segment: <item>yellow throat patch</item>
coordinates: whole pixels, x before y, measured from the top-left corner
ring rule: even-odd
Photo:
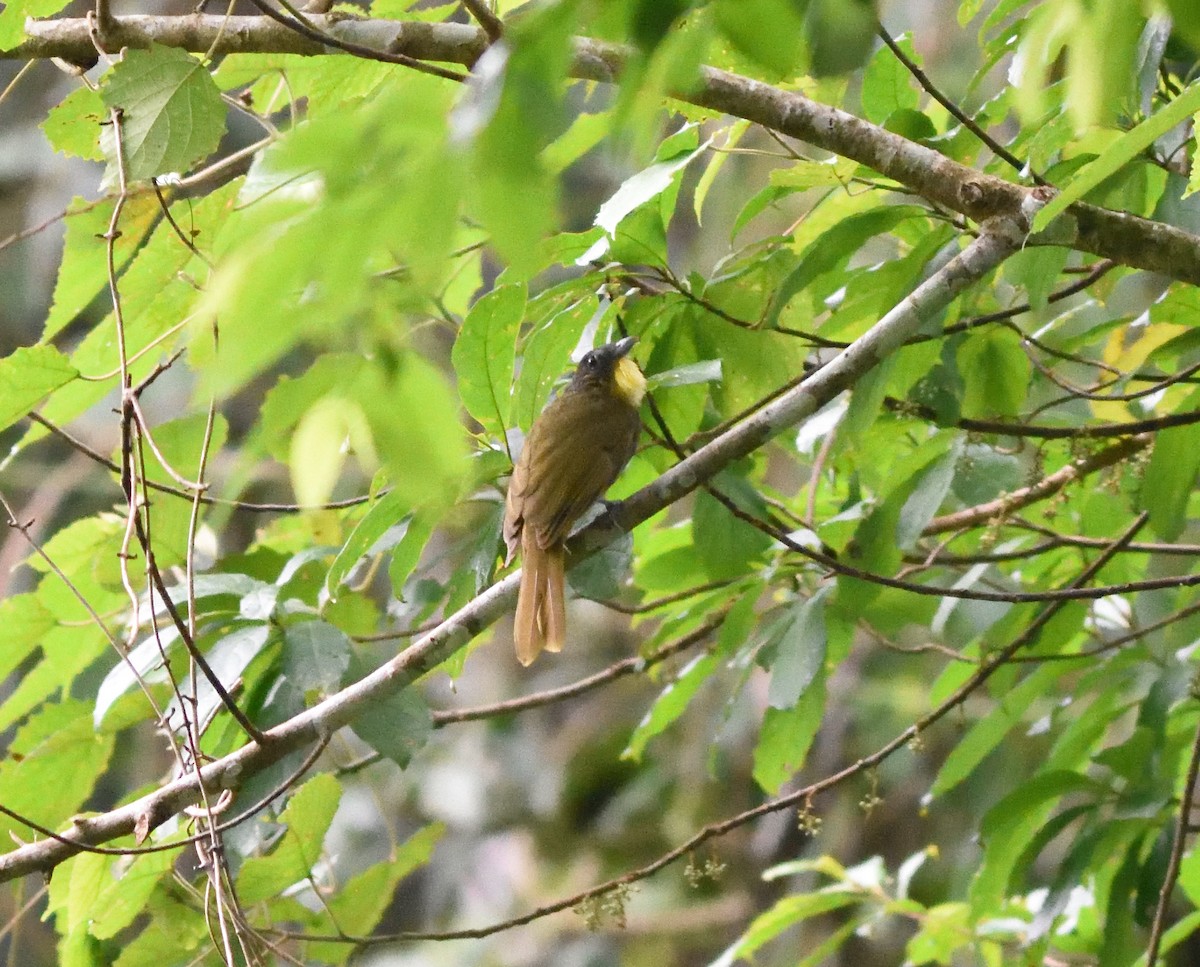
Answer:
[[[615,394],[636,410],[644,398],[647,383],[644,376],[636,364],[627,357],[622,357],[617,364],[613,376]]]

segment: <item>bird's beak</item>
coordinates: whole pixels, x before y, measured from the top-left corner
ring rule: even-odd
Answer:
[[[616,358],[623,358],[631,351],[633,347],[638,341],[637,336],[628,336],[612,344],[612,349]]]

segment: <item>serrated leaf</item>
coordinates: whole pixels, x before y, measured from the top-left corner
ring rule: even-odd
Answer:
[[[127,179],[137,181],[167,173],[185,171],[216,149],[225,130],[226,108],[219,91],[205,67],[194,57],[178,48],[153,45],[147,50],[128,48],[122,60],[105,75],[100,92],[106,107],[121,111],[122,158]],[[114,124],[102,128],[101,145],[109,162],[108,183],[116,183],[117,160]]]
[[[42,706],[19,730],[8,751],[8,757],[0,766],[0,802],[18,814],[50,827],[56,827],[81,808],[91,794],[100,774],[108,764],[114,744],[114,736],[97,734],[92,728],[90,705],[81,701],[71,700],[57,704]],[[21,824],[5,816],[0,819],[0,834],[8,841],[10,834],[15,834],[24,841],[34,835]]]
[[[439,822],[421,828],[394,850],[392,861],[378,863],[347,882],[335,897],[323,899],[323,903],[338,930],[348,935],[368,936],[390,904],[398,884],[415,870],[427,864],[445,829]],[[335,942],[321,943],[315,942],[307,945],[308,958],[329,963],[344,963],[347,944]]]
[[[459,393],[467,410],[491,435],[503,439],[508,428],[516,339],[525,308],[527,289],[524,283],[499,286],[479,299],[469,312],[455,341],[451,357],[457,379]]]
[[[158,890],[147,901],[151,920],[135,938],[120,945],[120,954],[112,967],[163,967],[167,964],[194,961],[202,940],[207,944],[210,936],[203,913],[176,899],[166,890]]]
[[[127,927],[140,915],[162,880],[170,871],[177,857],[169,850],[137,856],[127,865],[114,863],[107,869],[99,893],[88,914],[88,933],[99,939],[110,939]]]
[[[0,10],[0,50],[7,50],[17,46],[24,36],[24,27],[27,18],[38,19],[48,18],[64,9],[68,4],[68,0],[8,0]]]
[[[291,797],[279,820],[286,828],[285,834],[270,855],[246,859],[237,879],[238,896],[247,904],[268,899],[309,875],[315,863],[320,859],[323,840],[339,804],[342,792],[341,784],[332,774],[322,773],[307,781]]]
[[[26,414],[52,392],[77,377],[79,373],[58,350],[51,346],[38,345],[19,348],[0,362],[0,429],[6,428]]]
[[[48,112],[41,126],[48,141],[55,150],[65,154],[93,161],[103,161],[104,157],[99,141],[102,120],[107,116],[99,91],[91,87],[81,86],[72,91]]]
[[[41,643],[42,637],[56,625],[56,619],[34,593],[25,593],[10,596],[0,601],[0,628],[2,632],[0,651],[0,680],[6,679],[19,664]]]

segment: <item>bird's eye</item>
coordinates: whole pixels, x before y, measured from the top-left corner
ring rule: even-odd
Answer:
[[[598,365],[598,360],[594,353],[588,353],[584,358],[582,362],[584,367],[589,370],[595,370]]]

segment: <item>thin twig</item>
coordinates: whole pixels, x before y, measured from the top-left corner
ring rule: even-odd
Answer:
[[[760,817],[812,801],[816,795],[872,770],[963,703],[1018,651],[1035,642],[1046,625],[1065,606],[1065,602],[1055,602],[1042,609],[1019,636],[987,660],[948,698],[873,753],[823,779],[702,828],[682,843],[649,863],[570,896],[541,906],[510,919],[476,928],[442,932],[406,932],[372,936],[320,935],[281,931],[277,934],[293,939],[336,942],[367,946],[406,941],[476,939],[502,932],[564,910],[571,909],[592,898],[602,896],[644,879],[693,852],[707,841],[717,838]],[[1077,589],[1090,581],[1135,534],[1146,522],[1148,515],[1143,513],[1090,565],[1068,587]]]
[[[503,23],[490,8],[484,0],[461,0],[462,4],[480,25],[483,29],[492,43],[501,38],[503,33]]]
[[[359,505],[383,495],[382,491],[375,495],[367,494],[317,505],[303,505],[282,502],[260,503],[200,495],[199,500],[201,504],[224,506],[255,513],[268,512],[293,513],[314,510],[342,509]],[[29,412],[27,417],[61,438],[75,449],[116,474],[121,474],[121,467],[58,425],[35,412]],[[191,501],[194,495],[184,490],[149,479],[144,484],[153,490]]]
[[[996,141],[950,99],[937,88],[919,66],[911,60],[881,25],[877,25],[877,33],[896,57],[924,89],[995,154],[1011,166],[1019,174],[1023,175],[1027,173],[1039,185],[1049,184],[1026,162],[1022,162]]]
[[[1156,967],[1170,899],[1178,876],[1190,823],[1189,818],[1200,771],[1200,726],[1198,726],[1193,744],[1180,804],[1168,865],[1160,891],[1151,929],[1146,958],[1146,967]]]
[[[405,66],[419,72],[458,82],[465,82],[467,75],[430,64],[403,54],[391,53],[340,39],[313,26],[311,22],[304,18],[293,8],[293,16],[289,17],[277,11],[265,0],[249,0],[253,5],[268,17],[290,30],[307,38],[338,49],[362,58]]]

